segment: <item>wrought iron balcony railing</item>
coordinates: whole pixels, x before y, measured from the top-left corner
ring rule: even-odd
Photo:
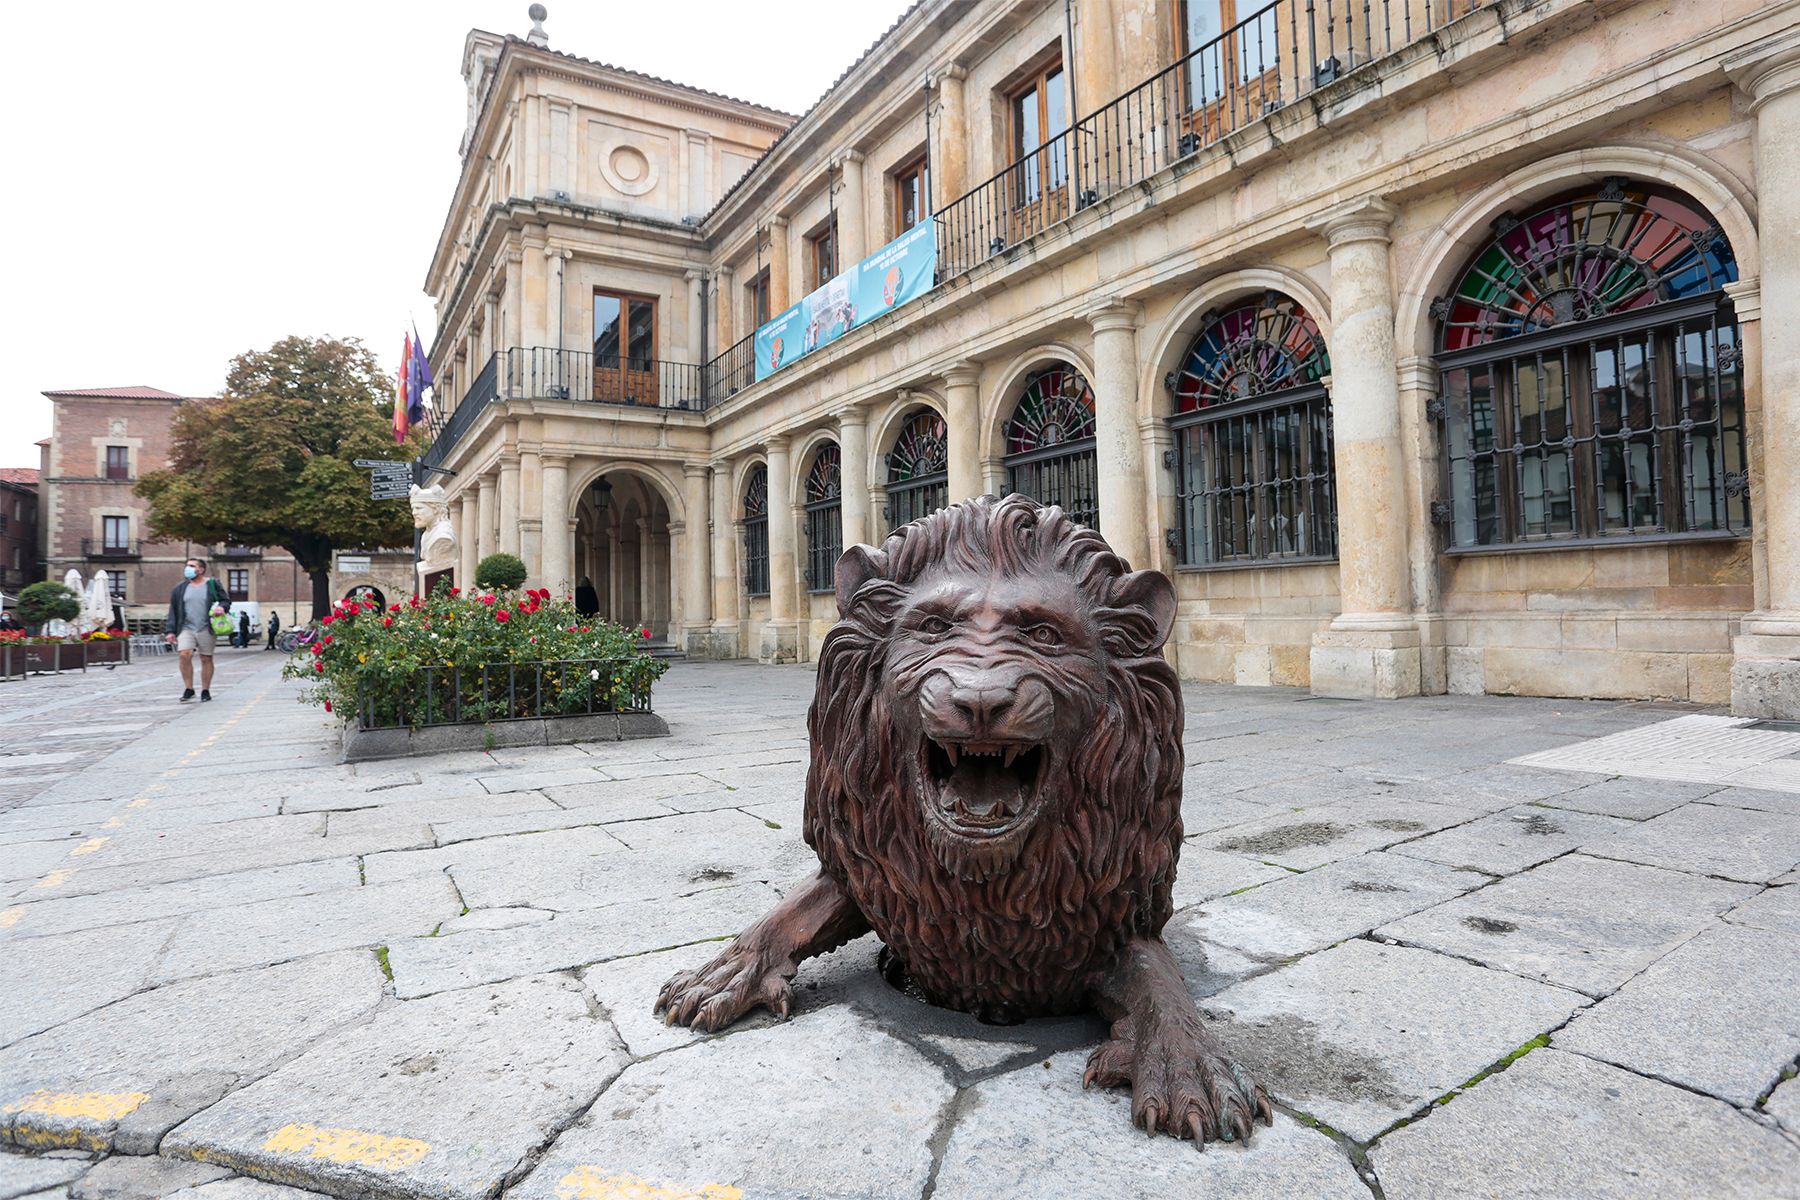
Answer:
[[[92,559],[104,559],[135,560],[141,558],[141,543],[135,539],[122,542],[112,542],[98,538],[82,538],[82,557]]]

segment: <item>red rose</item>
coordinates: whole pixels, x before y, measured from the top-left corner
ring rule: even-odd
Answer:
[[[331,614],[326,614],[322,619],[322,624],[328,625],[334,622],[335,617]]]
[[[410,603],[411,608],[418,610],[421,606],[421,602],[418,596],[414,596]]]
[[[324,703],[324,710],[328,713],[332,713],[332,706],[331,701],[327,699]]]
[[[454,596],[460,595],[461,591],[460,587],[453,587],[449,589],[449,595]]]
[[[311,648],[311,652],[315,657],[323,654],[325,648],[321,645],[316,643]]]
[[[650,630],[646,627],[640,629],[641,637],[647,638],[651,637]]]
[[[324,645],[329,645],[333,643],[334,639],[333,635],[326,635],[322,640]]]
[[[323,663],[319,661],[315,661],[315,668],[316,672],[323,673],[324,669],[325,669]]]
[[[383,622],[383,627],[391,627],[393,624],[393,619],[390,615],[389,617],[384,617]]]
[[[397,613],[401,611],[401,607],[399,603],[395,603],[390,606],[390,612]]]
[[[504,623],[510,619],[510,613],[504,609],[500,609],[494,613],[497,622]]]

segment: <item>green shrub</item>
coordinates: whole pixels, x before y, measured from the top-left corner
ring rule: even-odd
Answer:
[[[17,615],[27,626],[39,626],[51,620],[73,620],[80,614],[81,608],[79,597],[65,585],[51,581],[40,581],[25,588],[18,598]]]
[[[508,553],[494,553],[479,561],[475,575],[475,586],[493,589],[516,589],[524,583],[527,573],[525,566],[519,557]]]

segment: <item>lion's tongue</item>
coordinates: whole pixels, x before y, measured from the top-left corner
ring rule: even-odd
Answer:
[[[1010,816],[1020,808],[1019,802],[1019,778],[996,759],[975,759],[964,757],[953,773],[946,789],[960,812],[978,820],[996,820]]]

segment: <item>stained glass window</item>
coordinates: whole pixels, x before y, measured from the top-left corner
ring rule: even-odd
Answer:
[[[1178,558],[1184,566],[1212,566],[1271,561],[1326,560],[1336,557],[1336,523],[1330,403],[1324,381],[1330,369],[1326,347],[1314,320],[1293,299],[1271,292],[1261,298],[1206,317],[1179,368],[1166,379],[1173,398],[1177,466]]]
[[[1524,221],[1500,217],[1491,240],[1466,266],[1455,294],[1432,304],[1439,327],[1440,400],[1431,411],[1440,418],[1448,500],[1439,507],[1452,550],[1521,544],[1742,534],[1750,521],[1743,410],[1740,335],[1722,286],[1737,277],[1732,249],[1714,222],[1688,197],[1614,177],[1593,188],[1560,198]]]
[[[842,552],[841,453],[837,443],[825,443],[814,455],[804,488],[807,544],[807,578],[809,591],[825,591],[833,588],[835,565]]]
[[[745,588],[749,595],[767,595],[769,590],[768,489],[767,468],[759,465],[752,470],[747,482],[743,501],[745,558],[744,567]]]
[[[889,527],[896,528],[943,508],[947,502],[947,469],[948,457],[947,428],[944,419],[930,408],[919,408],[906,417],[893,449],[887,456]]]
[[[1044,505],[1059,505],[1072,520],[1093,528],[1099,522],[1095,443],[1095,399],[1089,383],[1071,364],[1059,363],[1028,378],[1016,408],[1003,428],[1009,490],[1029,497]]]

